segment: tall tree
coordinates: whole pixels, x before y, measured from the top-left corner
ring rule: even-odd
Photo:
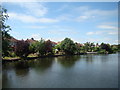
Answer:
[[[0,7],[0,36],[2,36],[2,40],[1,39],[0,41],[2,41],[2,54],[3,58],[4,56],[8,56],[9,54],[9,49],[10,51],[9,44],[9,40],[11,37],[9,33],[8,35],[8,33],[11,29],[9,25],[6,25],[6,21],[8,18],[9,17],[7,13],[7,9],[6,9],[1,6]]]

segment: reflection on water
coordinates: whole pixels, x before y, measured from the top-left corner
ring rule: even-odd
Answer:
[[[59,57],[57,58],[59,63],[64,67],[68,68],[67,67],[69,68],[72,67],[75,63],[76,61],[80,59],[80,56],[71,56],[73,57],[69,56],[62,56],[64,57]]]
[[[67,56],[53,57],[37,59],[33,60],[29,60],[14,62],[9,62],[4,64],[3,67],[3,74],[2,72],[3,79],[2,77],[3,84],[3,88],[87,88],[102,88],[100,87],[107,88],[117,88],[118,86],[118,54],[100,55],[89,54],[87,55],[83,55]]]
[[[28,74],[29,72],[29,66],[27,61],[23,61],[19,62],[16,62],[14,65],[14,67],[16,75],[20,76],[18,75],[23,76],[24,76]]]

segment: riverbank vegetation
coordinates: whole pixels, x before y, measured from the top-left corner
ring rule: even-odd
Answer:
[[[115,53],[120,51],[120,44],[118,45],[112,45],[104,43],[98,44],[99,43],[94,44],[96,43],[87,42],[82,44],[80,43],[75,42],[69,38],[66,38],[60,42],[56,43],[49,40],[45,41],[46,40],[42,39],[39,41],[37,41],[32,38],[33,43],[28,40],[18,40],[15,42],[13,42],[10,40],[14,38],[9,34],[8,35],[9,30],[11,30],[10,26],[6,25],[5,23],[8,18],[7,10],[1,7],[0,6],[1,10],[1,14],[0,16],[1,20],[1,24],[3,24],[0,26],[2,37],[2,57],[3,59],[8,58],[16,58],[20,57],[20,58],[24,59],[28,57],[37,57],[55,55],[77,55],[75,54],[81,55],[79,54],[93,53],[106,54]]]
[[[9,57],[14,57],[12,58],[19,57],[25,59],[25,58],[30,57],[38,57],[45,56],[62,55],[76,55],[76,54],[78,55],[90,53],[107,54],[115,53],[119,51],[120,51],[120,45],[112,45],[104,43],[98,44],[87,42],[83,44],[77,43],[72,40],[69,38],[65,38],[64,40],[56,44],[53,44],[52,41],[48,40],[46,41],[43,39],[39,40],[41,41],[35,41],[37,42],[30,43],[27,41],[21,40],[16,42],[16,46],[15,44],[14,48],[8,47],[12,49],[8,49],[11,50],[7,52],[10,52],[6,55]]]

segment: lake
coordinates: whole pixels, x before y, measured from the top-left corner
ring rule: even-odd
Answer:
[[[2,87],[5,88],[118,88],[118,54],[96,55],[94,54],[90,54],[86,55],[82,55],[66,56],[54,57],[44,58],[32,60],[23,61],[9,62],[5,63],[2,68]]]

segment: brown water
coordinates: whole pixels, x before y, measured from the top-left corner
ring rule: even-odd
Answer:
[[[45,58],[32,60],[15,62],[10,62],[3,65],[2,75],[3,79],[3,88],[118,88],[118,54],[111,54],[107,55],[87,55],[65,56],[50,58]]]

